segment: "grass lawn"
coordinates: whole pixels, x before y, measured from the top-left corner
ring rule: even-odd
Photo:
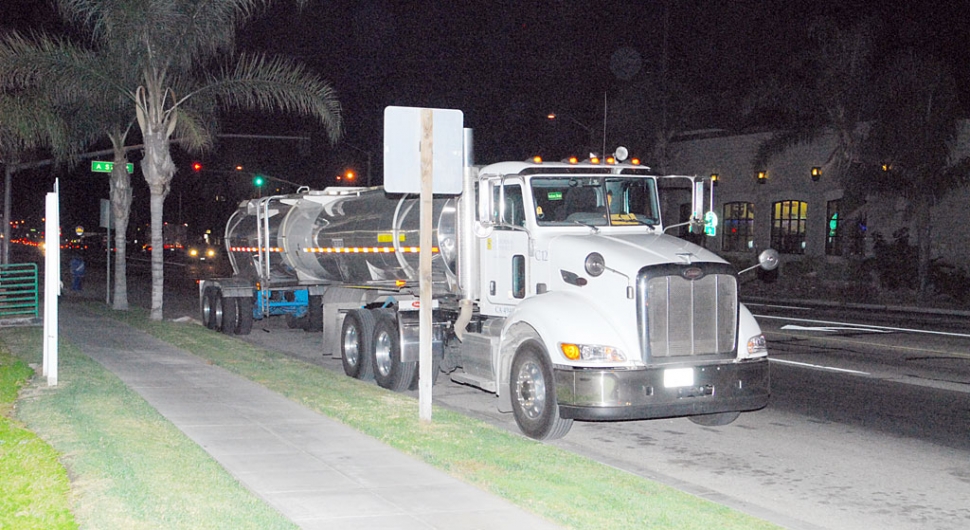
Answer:
[[[93,303],[88,309],[125,322],[167,342],[173,344],[374,437],[406,453],[412,454],[466,481],[505,498],[552,521],[571,528],[598,528],[743,529],[776,528],[767,522],[643,478],[441,408],[435,408],[431,424],[419,422],[417,400],[275,352],[268,351],[241,340],[191,324],[149,321],[145,310],[118,313]]]
[[[203,450],[183,434],[115,376],[72,346],[67,337],[61,337],[59,352],[59,384],[50,388],[39,378],[25,388],[17,402],[17,417],[30,429],[51,445],[49,460],[63,478],[61,496],[66,497],[67,482],[64,466],[70,474],[71,510],[81,527],[110,529],[207,528],[248,528],[255,529],[296,528],[293,524],[236,481]],[[4,329],[0,334],[0,341],[23,361],[41,363],[41,330],[37,328]],[[6,486],[14,477],[38,490],[58,472],[36,468],[35,457],[31,456],[20,473],[0,472],[0,482]],[[63,498],[60,505],[65,523],[38,523],[35,528],[75,528]],[[0,528],[30,528],[16,518],[8,525],[0,517]],[[38,510],[51,512],[50,518],[56,511],[39,503]],[[2,517],[7,517],[8,506],[1,504]],[[10,512],[25,511],[12,506]]]
[[[52,447],[11,417],[14,403],[22,386],[29,380],[33,372],[26,363],[0,348],[0,528],[33,529],[70,529],[78,527],[69,508],[70,487],[66,470],[58,460],[58,454]]]

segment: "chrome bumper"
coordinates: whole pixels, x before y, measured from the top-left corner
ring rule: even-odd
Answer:
[[[766,406],[770,393],[768,359],[764,358],[758,360],[693,366],[695,382],[690,387],[664,388],[664,369],[677,366],[631,370],[605,369],[578,369],[556,366],[555,373],[557,399],[561,417],[584,420],[632,420],[686,416],[721,412],[757,410]]]

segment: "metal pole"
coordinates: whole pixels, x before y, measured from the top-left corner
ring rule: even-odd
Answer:
[[[604,91],[604,107],[603,130],[603,147],[602,156],[604,160],[608,155],[606,149],[607,121],[607,109],[608,111],[607,102],[607,93],[608,92]]]
[[[12,165],[8,163],[5,167],[4,192],[3,228],[2,233],[2,255],[0,259],[4,265],[9,264],[10,237],[11,201],[11,196],[12,176],[14,169]]]
[[[111,306],[111,301],[110,293],[111,291],[111,243],[111,220],[113,209],[109,204],[109,215],[107,216],[106,237],[106,305]]]

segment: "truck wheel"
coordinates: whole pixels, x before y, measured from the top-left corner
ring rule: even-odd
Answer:
[[[394,391],[403,391],[409,388],[416,375],[417,362],[402,362],[401,358],[398,328],[394,311],[379,311],[373,337],[373,371],[376,382],[379,386]]]
[[[524,434],[538,440],[549,440],[561,438],[570,430],[573,420],[560,417],[556,398],[554,376],[544,347],[537,340],[528,340],[519,347],[513,360],[510,377],[510,394],[515,421]]]
[[[323,332],[323,315],[322,296],[318,295],[310,295],[308,302],[307,321],[305,331],[310,332]]]
[[[227,335],[232,335],[236,334],[238,329],[239,315],[238,298],[232,297],[223,297],[223,307],[222,332]]]
[[[373,355],[372,340],[375,328],[375,319],[371,311],[365,309],[349,311],[344,318],[341,333],[341,358],[344,370],[347,376],[359,379],[372,379],[372,371]]]
[[[736,420],[739,416],[740,412],[735,411],[731,412],[726,412],[689,416],[690,421],[702,426],[724,426],[729,424]]]
[[[211,317],[212,325],[210,329],[217,331],[221,331],[224,326],[224,299],[220,289],[214,289],[212,296],[212,306]]]
[[[252,329],[254,316],[253,313],[253,301],[251,297],[242,297],[237,299],[236,297],[238,309],[238,323],[236,333],[240,335],[249,335]]]
[[[212,329],[213,323],[212,315],[213,311],[213,288],[207,287],[202,294],[201,299],[201,321],[204,326],[209,329]]]

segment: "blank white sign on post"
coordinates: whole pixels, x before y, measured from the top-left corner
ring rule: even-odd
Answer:
[[[389,193],[404,193],[419,194],[421,189],[421,154],[420,149],[422,134],[421,111],[431,109],[433,116],[433,194],[457,195],[462,193],[463,159],[463,113],[458,110],[387,106],[384,115],[384,190]]]

